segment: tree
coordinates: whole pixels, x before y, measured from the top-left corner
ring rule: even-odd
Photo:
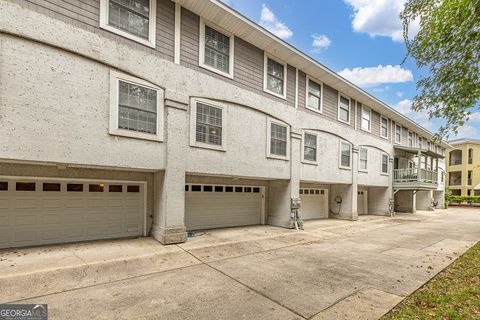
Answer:
[[[405,7],[400,16],[403,22],[404,36],[409,56],[413,58],[419,68],[424,68],[428,71],[426,76],[422,77],[417,83],[417,94],[413,100],[412,109],[418,112],[427,112],[430,118],[443,118],[445,123],[438,132],[439,137],[448,136],[450,132],[457,133],[459,128],[469,119],[471,114],[479,109],[480,93],[480,0],[407,0]],[[419,31],[413,38],[409,38],[409,26],[413,23],[419,23]]]

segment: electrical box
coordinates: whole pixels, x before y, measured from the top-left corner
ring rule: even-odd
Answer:
[[[291,201],[291,208],[292,210],[296,210],[300,209],[301,205],[301,199],[299,198],[292,198]]]

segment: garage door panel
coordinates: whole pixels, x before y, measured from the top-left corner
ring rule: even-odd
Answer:
[[[301,188],[300,191],[301,202],[300,214],[301,218],[306,220],[311,219],[321,219],[328,218],[328,189],[314,189],[310,188],[306,189]]]
[[[62,183],[61,191],[43,191],[42,184],[45,180],[37,179],[37,192],[23,192],[12,189],[6,192],[0,192],[0,248],[89,240],[135,236],[142,234],[144,222],[144,187],[140,187],[140,192],[127,193],[127,183],[114,183],[123,185],[121,192],[107,192],[108,188],[103,192],[91,192],[87,184],[83,181],[72,179]],[[66,191],[69,183],[86,185],[81,192]],[[11,179],[10,186],[15,186],[15,181]],[[55,180],[56,185],[61,183]],[[100,184],[105,182],[94,182]]]

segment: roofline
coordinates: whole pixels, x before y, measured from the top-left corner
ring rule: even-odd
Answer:
[[[430,131],[391,107],[387,104],[346,79],[305,53],[296,48],[272,33],[241,13],[219,0],[206,0],[221,8],[231,14],[242,20],[249,25],[277,42],[288,49],[299,55],[339,80],[345,83],[366,96],[372,100],[373,100],[385,108],[391,111],[404,120],[413,126],[423,130],[427,135],[434,136],[434,133],[430,132]],[[441,143],[448,147],[448,142],[442,139]]]
[[[451,146],[463,144],[480,144],[480,139],[462,138],[458,139],[456,139],[448,141],[448,145],[449,143]]]

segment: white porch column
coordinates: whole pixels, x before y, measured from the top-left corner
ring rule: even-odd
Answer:
[[[185,161],[188,149],[188,129],[189,124],[188,117],[188,97],[183,96],[179,96],[173,92],[167,91],[165,96],[166,130],[165,150],[166,166],[165,172],[156,173],[154,177],[154,213],[152,231],[152,237],[164,244],[171,244],[185,242],[187,238],[184,220],[185,204]]]
[[[330,191],[330,207],[334,218],[354,221],[358,220],[357,202],[358,184],[357,186],[358,164],[358,158],[359,150],[358,146],[352,146],[352,167],[351,165],[352,173],[352,183],[349,185],[345,184],[345,185],[336,184],[338,185],[332,185]],[[336,203],[336,198],[341,199],[341,203]]]

